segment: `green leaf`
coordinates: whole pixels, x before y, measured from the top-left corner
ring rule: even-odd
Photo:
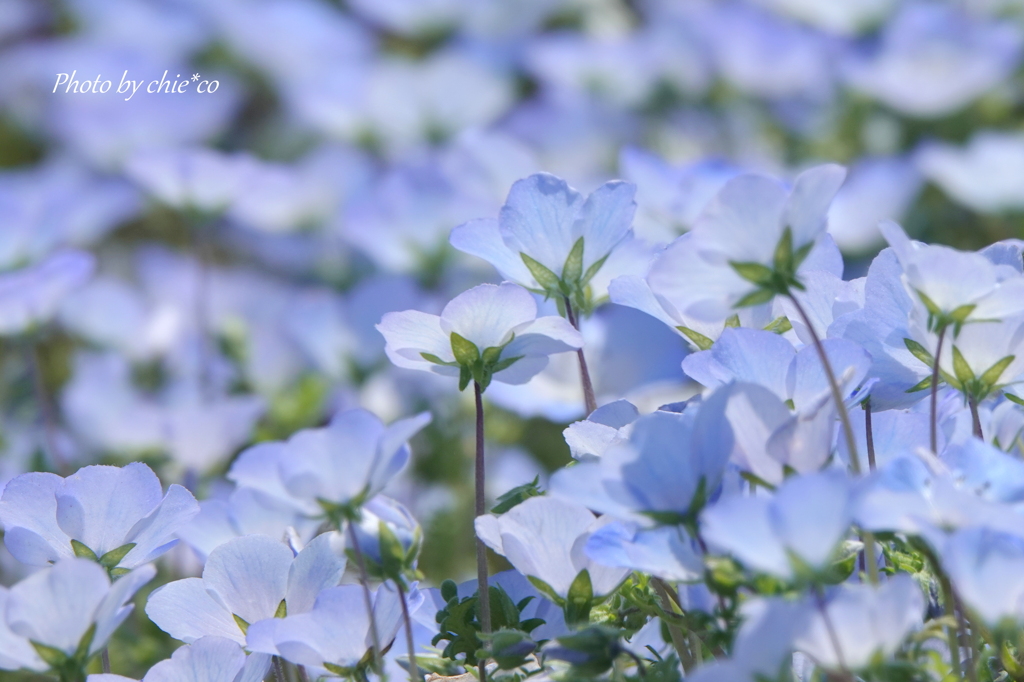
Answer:
[[[562,274],[562,281],[571,284],[579,283],[583,275],[584,238],[580,236],[574,244],[564,264]]]
[[[97,561],[99,560],[94,551],[84,544],[76,540],[72,539],[71,544],[76,557],[89,559],[93,561]]]
[[[125,575],[131,572],[131,569],[125,568],[111,568],[108,572],[112,579],[116,579]]]
[[[915,290],[919,298],[922,302],[930,315],[937,317],[942,315],[942,310],[926,295],[919,290]]]
[[[452,579],[447,579],[442,582],[440,589],[441,595],[446,603],[457,597],[457,585]]]
[[[287,607],[286,600],[282,599],[279,604],[275,612],[274,617],[277,618],[287,618]]]
[[[106,553],[98,560],[100,564],[106,568],[115,568],[121,561],[136,545],[136,543],[128,543]]]
[[[995,386],[1006,369],[1015,359],[1015,355],[1008,355],[995,363],[981,375],[980,380],[985,386]]]
[[[740,476],[753,486],[761,487],[767,490],[774,491],[776,487],[750,471],[741,471]]]
[[[470,366],[480,359],[480,352],[476,345],[455,332],[452,332],[450,336],[451,345],[456,361],[463,366]]]
[[[1021,398],[1013,394],[1007,393],[1004,392],[1004,396],[1009,400],[1014,403],[1024,406],[1024,399]]]
[[[549,293],[559,292],[560,279],[548,268],[526,254],[521,252],[520,255],[522,260],[533,276],[536,281]]]
[[[789,227],[786,227],[783,232],[777,245],[773,257],[774,270],[784,273],[791,273],[795,272],[794,261],[792,232]]]
[[[740,328],[741,324],[738,314],[733,314],[725,320],[724,325],[725,328]]]
[[[929,375],[922,380],[917,384],[910,388],[905,391],[907,393],[912,393],[924,390],[931,388],[932,382],[932,376]]]
[[[68,656],[64,652],[59,649],[30,640],[31,644],[39,656],[52,668],[59,668],[65,665],[68,660]]]
[[[949,315],[954,322],[962,326],[966,321],[967,318],[977,306],[973,304],[968,304],[960,306],[952,311]]]
[[[589,266],[583,276],[580,283],[581,287],[587,285],[600,270],[605,263],[610,254],[606,254],[606,255]]]
[[[590,612],[594,597],[592,583],[588,569],[583,569],[576,577],[570,586],[567,596],[565,607],[566,623],[573,627],[589,623]]]
[[[916,358],[929,367],[933,367],[934,363],[934,358],[930,352],[919,343],[909,338],[904,338],[904,343],[909,352]]]
[[[793,264],[794,272],[797,270],[809,254],[814,246],[814,242],[808,242],[795,251],[793,258]]]
[[[766,303],[771,300],[775,296],[775,292],[769,289],[762,288],[757,289],[741,298],[733,307],[738,308],[750,307]]]
[[[383,521],[378,521],[378,539],[380,550],[382,572],[384,577],[397,582],[401,581],[406,561],[405,549],[388,525]]]
[[[461,391],[464,390],[472,379],[472,373],[469,367],[463,364],[460,368],[459,390]]]
[[[730,261],[729,263],[737,273],[744,279],[752,283],[759,285],[767,285],[771,283],[773,273],[772,269],[762,264],[754,262],[742,262]]]
[[[92,623],[81,638],[76,649],[74,659],[78,661],[85,662],[87,658],[94,639],[97,627],[97,623]]]
[[[764,327],[764,330],[774,332],[778,334],[784,334],[792,329],[792,325],[787,316],[780,316]]]
[[[713,345],[713,340],[706,336],[694,330],[684,326],[677,326],[676,329],[681,333],[696,347],[700,350],[709,350]]]
[[[558,605],[563,605],[566,601],[561,597],[544,581],[534,576],[527,576],[528,580],[536,589]]]
[[[421,352],[421,356],[428,361],[435,364],[447,366],[457,366],[459,363],[452,361],[445,361],[433,354]]]
[[[964,384],[974,379],[974,373],[958,348],[954,345],[952,350],[954,374],[960,383]]]
[[[249,623],[237,615],[236,614],[232,614],[234,620],[242,632],[243,634],[247,634]]]

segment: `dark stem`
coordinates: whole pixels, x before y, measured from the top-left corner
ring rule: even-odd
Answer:
[[[479,382],[474,381],[474,386],[476,417],[475,464],[475,516],[479,517],[485,514],[485,487],[484,430],[484,415],[482,399],[482,391]],[[482,630],[486,634],[491,633],[491,618],[486,547],[474,531],[476,549],[478,589],[479,618]],[[486,682],[485,658],[479,661],[480,682]]]
[[[984,440],[983,432],[979,414],[978,405],[977,401],[972,397],[968,401],[972,418],[973,435],[979,439]]]
[[[56,471],[62,476],[66,477],[71,473],[68,462],[64,457],[57,437],[58,433],[58,420],[56,410],[48,393],[43,373],[37,344],[31,343],[26,346],[27,357],[35,398],[42,420],[44,449]]]
[[[876,460],[873,436],[872,415],[870,396],[864,400],[863,407],[865,415],[865,425],[867,449],[869,468],[870,471],[874,471],[876,467]]]
[[[642,680],[646,675],[646,671],[642,660],[635,654],[627,649],[624,649],[624,653],[633,660],[636,664],[638,671],[639,676]]]
[[[587,416],[597,409],[596,398],[590,374],[588,368],[583,348],[579,348],[577,353],[580,369],[581,377]],[[568,297],[564,297],[564,303],[568,320],[573,327],[579,330],[579,325],[570,301]]]
[[[939,330],[937,346],[935,355],[932,373],[930,399],[930,446],[933,453],[938,454],[937,441],[937,399],[939,383],[940,367],[940,359],[946,330],[945,326]]]
[[[309,677],[303,665],[297,665],[296,668],[300,682],[309,682]]]
[[[976,671],[978,654],[975,648],[973,639],[969,632],[969,627],[963,610],[963,606],[957,596],[955,591],[951,589],[951,593],[957,624],[958,633],[961,646],[968,652],[964,665],[967,675],[967,679],[971,682],[978,682],[977,669]]]
[[[686,643],[686,638],[681,628],[676,624],[666,621],[671,640],[679,656],[684,673],[688,675],[695,668],[695,662]],[[670,592],[671,588],[662,578],[652,577],[651,584],[663,603],[666,612],[681,615],[682,611],[677,601],[673,600]]]
[[[370,630],[374,662],[378,674],[383,674],[383,667],[381,647],[373,606],[373,602],[369,587],[369,577],[362,552],[360,548],[354,527],[354,522],[350,520],[347,524],[349,537],[359,572],[360,582],[363,591],[364,605],[369,618]]]
[[[412,625],[405,591],[401,583],[396,581],[396,584],[401,602],[403,617],[406,631],[407,645],[408,649],[410,680],[413,682],[417,682],[423,679],[418,666],[415,652],[415,648]]]
[[[104,674],[109,674],[111,670],[108,648],[104,647],[101,652],[100,659],[101,657],[101,669]]]

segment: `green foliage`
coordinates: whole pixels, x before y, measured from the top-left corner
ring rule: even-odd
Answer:
[[[449,579],[441,584],[441,595],[447,604],[434,616],[440,630],[431,643],[435,646],[444,641],[448,642],[442,652],[442,657],[469,666],[477,666],[481,656],[487,656],[487,647],[494,644],[493,640],[489,643],[483,636],[477,610],[479,598],[478,592],[459,600],[455,583]],[[545,622],[536,618],[521,620],[521,613],[530,601],[531,596],[515,604],[501,586],[490,585],[489,590],[493,633],[505,631],[522,633],[518,636],[520,645],[513,646],[511,634],[504,635],[499,643],[510,648],[502,653],[508,663],[523,648],[521,644],[526,642],[530,633]]]

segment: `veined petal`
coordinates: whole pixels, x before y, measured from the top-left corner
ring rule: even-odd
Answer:
[[[407,310],[400,312],[390,312],[385,314],[376,328],[384,337],[386,342],[385,351],[389,359],[398,367],[435,371],[439,366],[424,359],[422,353],[431,354],[446,362],[454,362],[454,357],[449,336],[443,330],[438,316],[414,310]]]
[[[635,195],[637,185],[622,181],[612,181],[604,184],[589,195],[580,210],[579,216],[573,226],[573,240],[584,237],[583,271],[586,272],[589,267],[609,254],[631,231],[631,225],[636,209]],[[561,269],[553,271],[561,274]]]
[[[452,230],[449,241],[453,247],[465,253],[476,256],[492,264],[504,278],[530,288],[538,288],[539,286],[517,252],[510,250],[503,240],[497,219],[478,219],[459,225]]]
[[[513,332],[519,327],[534,320],[537,313],[537,306],[533,295],[521,287],[510,282],[499,285],[484,284],[471,288],[453,299],[445,306],[440,317],[440,327],[447,340],[453,331],[476,345],[480,352],[490,347],[501,346],[509,341]],[[452,355],[449,342],[449,355]]]
[[[575,350],[583,347],[583,340],[579,331],[563,318],[555,316],[545,316],[528,323],[520,328],[516,333],[516,337],[505,348],[502,353],[502,358],[508,358],[520,356],[547,355]]]
[[[211,595],[200,578],[187,578],[171,582],[155,590],[148,598],[145,611],[148,617],[162,630],[176,639],[189,643],[208,635],[226,637],[244,646],[246,638],[227,607]]]
[[[507,247],[515,254],[525,253],[559,276],[574,242],[574,225],[584,199],[563,180],[546,173],[539,173],[513,183],[506,202],[499,212],[500,233]]]
[[[232,540],[219,547],[210,554],[203,572],[203,583],[207,589],[214,591],[231,613],[251,624],[261,619],[274,617],[281,600],[286,598],[288,578],[293,558],[291,551],[282,543],[266,536],[250,535]]]
[[[826,228],[829,206],[846,177],[846,168],[835,164],[824,164],[804,171],[797,178],[783,210],[783,225],[791,228],[794,248],[798,248],[814,240]]]

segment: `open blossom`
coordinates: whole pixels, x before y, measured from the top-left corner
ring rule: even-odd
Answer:
[[[474,220],[452,230],[451,243],[456,248],[489,261],[505,277],[528,288],[540,289],[552,296],[578,298],[574,303],[586,303],[584,290],[596,274],[611,261],[613,252],[632,238],[631,224],[636,208],[634,200],[635,185],[620,181],[607,182],[585,198],[563,180],[547,173],[539,173],[515,182],[497,219]]]
[[[55,254],[36,264],[12,272],[0,273],[0,336],[20,334],[48,321],[57,314],[61,303],[69,294],[83,285],[92,275],[95,268],[95,259],[90,253],[81,251],[66,251]]]
[[[65,479],[52,473],[32,472],[18,476],[9,482],[0,499],[0,518],[6,530],[5,543],[10,553],[25,564],[46,565],[67,557],[85,557],[98,561],[109,570],[122,572],[152,561],[176,544],[175,532],[199,512],[199,506],[192,494],[182,486],[172,484],[164,496],[158,477],[144,464],[137,462],[121,468],[102,465],[87,466]]]
[[[448,303],[439,316],[412,310],[385,314],[377,328],[386,339],[386,354],[396,366],[460,377],[461,387],[465,387],[471,378],[485,388],[492,380],[512,384],[525,383],[548,365],[548,355],[579,349],[583,344],[580,333],[563,319],[555,316],[537,317],[537,305],[533,295],[518,285],[505,283],[499,285],[482,284],[461,294]]]
[[[240,645],[226,638],[210,636],[198,639],[194,643],[177,648],[170,658],[155,664],[139,682],[261,682],[270,670],[271,656],[264,654],[247,655]],[[89,675],[86,682],[136,682],[130,678],[113,674]]]

